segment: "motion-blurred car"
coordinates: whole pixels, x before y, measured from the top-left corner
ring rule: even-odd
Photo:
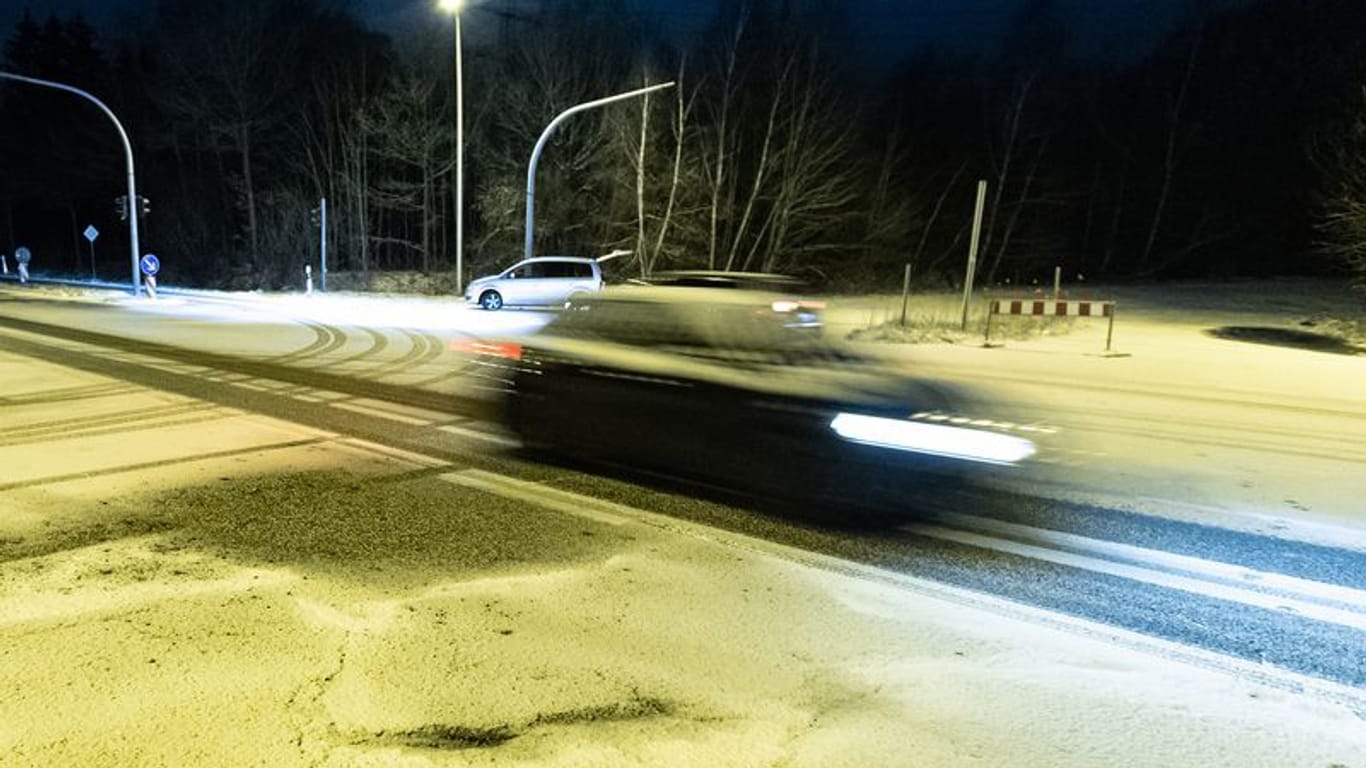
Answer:
[[[820,329],[823,325],[822,314],[824,303],[801,296],[806,286],[805,282],[797,278],[783,274],[702,270],[672,270],[654,272],[649,275],[629,280],[628,285],[667,287],[688,287],[756,291],[783,294],[772,299],[773,306],[788,313],[787,326],[813,329]]]
[[[689,287],[721,288],[765,291],[779,293],[800,293],[805,287],[804,281],[792,276],[773,273],[738,272],[714,270],[670,270],[654,272],[643,277],[633,278],[630,282],[643,285]]]
[[[1010,425],[950,415],[964,400],[952,386],[904,375],[877,359],[813,335],[792,322],[795,309],[783,295],[747,291],[621,286],[576,300],[537,334],[521,340],[485,344],[486,369],[502,377],[507,392],[506,421],[528,447],[547,449],[573,458],[604,461],[722,485],[771,498],[800,499],[805,508],[882,508],[902,502],[923,472],[950,473],[967,464],[1015,464],[1034,453],[1032,442],[1010,431]]]
[[[494,311],[507,306],[562,306],[573,296],[598,292],[603,286],[602,270],[597,260],[587,258],[552,256],[528,259],[518,263],[496,275],[482,277],[471,281],[467,287],[465,297],[467,302],[477,304],[485,310]]]

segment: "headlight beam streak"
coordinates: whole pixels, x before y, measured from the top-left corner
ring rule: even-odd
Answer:
[[[840,413],[831,422],[831,428],[844,439],[859,443],[899,450],[986,463],[1006,465],[1017,463],[1033,455],[1036,451],[1033,442],[1026,439],[982,430],[847,413]]]

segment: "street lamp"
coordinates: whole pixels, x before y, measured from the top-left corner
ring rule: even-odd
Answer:
[[[129,213],[129,233],[130,237],[132,286],[135,295],[140,289],[138,221],[139,215],[132,147],[124,127],[112,110],[100,100],[86,91],[63,83],[33,78],[7,72],[0,72],[0,79],[20,82],[65,91],[86,99],[96,105],[115,125],[123,145],[125,156]]]
[[[463,98],[462,87],[461,14],[465,0],[440,0],[440,7],[452,15],[454,23],[454,55],[456,159],[455,239],[456,255],[456,293],[463,296]]]
[[[557,126],[574,114],[626,99],[637,97],[662,89],[672,87],[674,82],[670,81],[591,101],[578,104],[560,113],[546,126],[535,145],[528,165],[526,193],[525,244],[524,258],[529,259],[533,257],[534,244],[535,178],[540,155]]]

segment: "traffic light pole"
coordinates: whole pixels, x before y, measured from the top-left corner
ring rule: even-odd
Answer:
[[[130,141],[122,124],[110,109],[100,100],[87,92],[65,84],[18,75],[0,71],[0,78],[66,91],[91,101],[114,123],[124,146],[127,175],[127,183],[130,214],[128,218],[130,235],[132,288],[135,295],[140,292],[138,219],[136,186],[133,155]]]

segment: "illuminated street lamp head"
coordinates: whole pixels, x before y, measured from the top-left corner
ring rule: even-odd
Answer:
[[[451,14],[458,14],[462,11],[465,4],[465,0],[439,0],[439,5],[441,9]]]

